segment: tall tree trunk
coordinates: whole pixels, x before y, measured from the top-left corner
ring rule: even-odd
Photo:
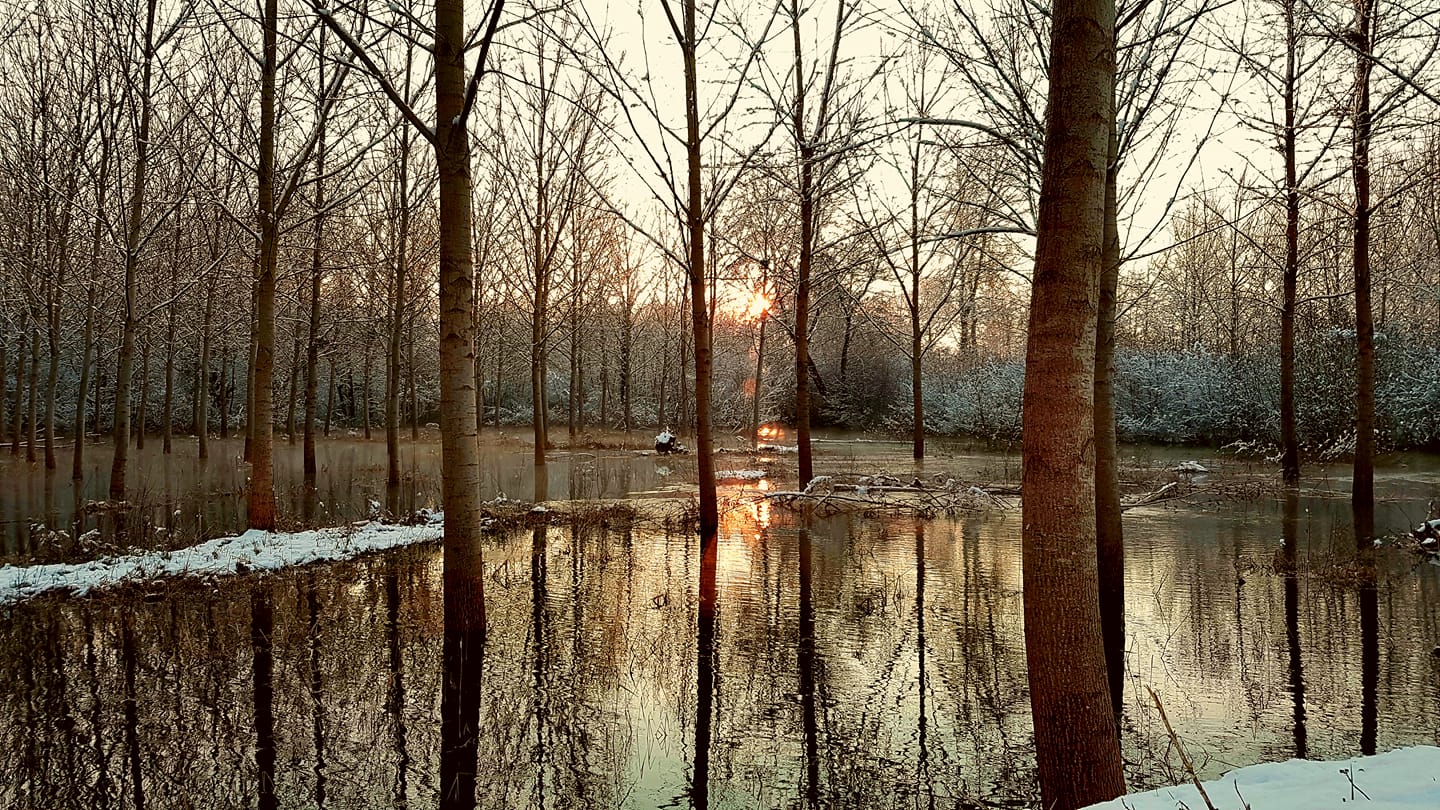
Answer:
[[[1106,173],[1113,116],[1115,69],[1113,0],[1057,0],[1054,5],[1046,136],[1029,326],[1023,413],[1022,533],[1025,634],[1037,763],[1043,807],[1072,810],[1125,793],[1125,783],[1109,690],[1099,608],[1095,510],[1094,393],[1097,287],[1104,257]]]
[[[273,474],[273,386],[275,331],[275,307],[279,230],[275,205],[275,151],[278,0],[265,0],[264,36],[260,102],[260,153],[258,169],[257,228],[259,235],[259,270],[256,288],[254,358],[249,400],[254,406],[247,416],[251,471],[247,503],[247,525],[253,529],[274,530],[276,523],[276,505]]]
[[[322,251],[324,243],[325,205],[326,125],[323,109],[328,100],[321,98],[317,100],[316,182],[314,205],[315,213],[310,280],[308,324],[306,351],[306,378],[303,433],[303,481],[307,488],[314,489],[317,471],[315,437],[315,417],[321,318],[321,297],[324,272]],[[316,87],[326,88],[324,60],[320,60]],[[322,28],[320,34],[320,50],[324,51],[326,29]],[[326,436],[329,431],[329,413],[326,418]]]
[[[684,211],[688,242],[688,276],[695,379],[694,395],[699,497],[698,523],[702,563],[701,568],[702,616],[706,611],[706,590],[713,591],[715,574],[713,562],[717,555],[718,509],[715,478],[711,404],[713,353],[707,296],[706,269],[704,248],[705,226],[702,187],[701,129],[698,96],[696,0],[682,0],[683,34],[681,45],[684,69],[688,195]],[[803,357],[803,337],[796,353]],[[702,649],[702,657],[713,654]],[[709,601],[713,613],[713,593]]]
[[[1296,0],[1284,0],[1284,10],[1286,46],[1286,63],[1282,86],[1285,119],[1282,140],[1286,190],[1286,231],[1285,265],[1283,269],[1280,350],[1280,418],[1282,477],[1287,486],[1298,486],[1300,473],[1295,394],[1295,333],[1299,264],[1299,232],[1300,200],[1297,165],[1296,100],[1298,79],[1296,65],[1299,37],[1296,26]]]
[[[154,27],[158,0],[147,0],[140,91],[140,120],[135,146],[136,151],[125,249],[122,333],[116,380],[116,397],[114,405],[114,448],[109,486],[109,498],[119,502],[125,498],[130,425],[130,391],[137,319],[138,274],[150,146],[150,132],[153,101],[151,97],[152,70],[154,58]]]
[[[815,210],[813,167],[815,147],[808,137],[805,124],[806,78],[802,55],[799,0],[791,0],[791,8],[796,90],[793,114],[794,137],[798,148],[800,239],[795,299],[796,399],[796,430],[799,484],[802,489],[814,478],[811,440],[810,366],[809,345],[810,289],[814,252]]]
[[[399,158],[397,188],[399,222],[394,273],[395,287],[387,360],[386,402],[387,486],[399,485],[399,438],[401,383],[401,351],[404,332],[405,290],[408,257],[407,253],[410,221],[409,182],[410,131],[407,127],[401,136],[401,150]],[[410,76],[408,57],[405,88],[408,95]]]
[[[1355,37],[1356,61],[1352,119],[1352,167],[1355,202],[1353,226],[1353,264],[1357,350],[1356,435],[1352,491],[1353,524],[1357,549],[1371,549],[1374,533],[1374,487],[1375,403],[1374,380],[1375,368],[1374,326],[1371,297],[1370,230],[1371,205],[1369,153],[1372,124],[1370,85],[1374,0],[1352,0],[1356,12],[1350,33]]]
[[[1118,724],[1123,702],[1125,635],[1124,551],[1119,482],[1119,461],[1114,396],[1117,295],[1121,255],[1118,228],[1118,132],[1112,127],[1109,139],[1104,198],[1104,237],[1098,293],[1095,350],[1094,391],[1095,469],[1098,572],[1100,613],[1111,700]]]
[[[465,116],[465,29],[463,0],[435,0],[436,161],[440,208],[439,261],[440,335],[439,352],[442,497],[446,516],[443,542],[444,638],[441,713],[440,807],[469,808],[475,805],[476,741],[479,735],[479,678],[483,663],[486,620],[483,588],[484,574],[481,537],[480,465],[476,429],[476,392],[474,386],[474,277],[470,244],[472,184]],[[505,0],[496,0],[478,63],[480,71]]]
[[[921,146],[917,137],[912,158],[910,185],[910,274],[909,309],[911,332],[911,344],[910,348],[912,395],[912,456],[917,461],[923,460],[925,448],[923,381],[924,328],[921,316],[921,279],[919,203],[921,179],[919,175],[920,152]]]
[[[581,297],[580,293],[581,281],[580,275],[581,251],[579,244],[579,218],[577,217],[575,230],[577,239],[573,257],[570,304],[569,388],[567,422],[567,431],[571,445],[575,443],[579,428],[578,420],[583,417],[583,393],[581,389],[580,350]]]

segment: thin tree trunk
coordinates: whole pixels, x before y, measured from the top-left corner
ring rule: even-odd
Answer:
[[[1072,810],[1125,793],[1125,783],[1109,690],[1099,607],[1095,510],[1094,393],[1097,287],[1104,255],[1106,171],[1113,118],[1115,69],[1113,0],[1057,0],[1054,5],[1046,137],[1029,326],[1023,413],[1022,529],[1025,633],[1037,765],[1043,807]]]
[[[386,404],[387,485],[393,487],[399,485],[399,431],[401,387],[401,345],[404,332],[405,290],[408,257],[407,253],[410,218],[408,169],[410,148],[410,131],[407,127],[401,137],[401,152],[399,158],[397,189],[399,221],[394,272],[395,286],[387,359]],[[407,57],[405,88],[408,95],[410,80],[409,61]]]
[[[911,255],[909,303],[911,334],[911,345],[910,349],[912,394],[912,454],[915,461],[923,460],[925,449],[923,386],[923,347],[924,329],[921,318],[921,280],[919,204],[920,191],[919,162],[919,152],[921,145],[917,141],[912,156],[910,183],[910,248]]]
[[[303,459],[303,481],[307,488],[314,489],[317,471],[315,439],[315,417],[321,318],[321,303],[322,283],[324,275],[322,250],[324,244],[325,204],[326,124],[323,110],[317,109],[318,125],[316,156],[315,218],[311,262],[305,384]],[[318,70],[317,87],[326,87],[324,63],[321,59]],[[321,28],[320,49],[324,50],[326,28]],[[330,413],[326,412],[325,433],[329,435]],[[331,361],[331,393],[333,399],[333,360]],[[317,102],[322,109],[327,99],[321,98]],[[333,402],[328,405],[333,411]]]
[[[1097,552],[1100,614],[1111,700],[1117,719],[1116,734],[1123,700],[1125,633],[1124,551],[1119,483],[1118,441],[1114,406],[1115,348],[1118,279],[1121,259],[1118,225],[1118,133],[1111,127],[1105,178],[1104,216],[1104,236],[1099,285],[1095,349],[1094,406]]]
[[[154,57],[154,27],[158,0],[147,0],[140,93],[140,121],[135,146],[136,150],[125,252],[123,313],[121,321],[122,339],[118,362],[114,411],[114,448],[109,486],[109,498],[115,502],[125,499],[130,425],[130,388],[137,320],[138,270],[150,146],[150,131],[153,102],[151,95],[151,80]]]
[[[707,573],[705,561],[715,558],[718,533],[718,504],[716,491],[711,418],[712,346],[707,298],[706,269],[704,248],[705,226],[702,187],[701,135],[698,100],[696,0],[682,0],[683,24],[682,50],[684,70],[688,194],[685,212],[688,237],[688,267],[690,308],[694,358],[695,435],[699,493],[698,523],[702,564],[701,578],[702,604],[707,588],[713,592],[715,572],[712,565]],[[797,326],[799,348],[796,353],[803,358],[804,329]],[[806,462],[802,460],[802,478],[806,479]]]
[[[1284,0],[1286,48],[1286,64],[1282,87],[1285,121],[1282,143],[1286,189],[1286,244],[1281,318],[1280,353],[1280,418],[1282,477],[1286,486],[1298,486],[1300,473],[1295,394],[1295,334],[1299,265],[1299,232],[1300,200],[1297,171],[1296,97],[1298,80],[1296,63],[1299,40],[1296,24],[1296,0]]]
[[[1372,123],[1370,100],[1371,49],[1373,30],[1374,0],[1352,0],[1356,12],[1350,33],[1355,37],[1356,62],[1353,107],[1352,169],[1355,200],[1353,227],[1353,264],[1357,350],[1356,435],[1352,491],[1353,524],[1357,548],[1365,552],[1371,548],[1374,535],[1374,489],[1375,403],[1374,380],[1375,368],[1374,326],[1371,297],[1370,230],[1371,211],[1369,151]]]
[[[794,137],[798,146],[799,168],[799,200],[800,234],[797,279],[794,302],[795,314],[796,431],[799,483],[802,489],[814,478],[811,440],[810,366],[809,345],[810,287],[814,252],[815,211],[813,165],[815,146],[809,139],[805,128],[806,80],[808,76],[803,65],[801,42],[799,0],[791,0],[791,6],[796,92],[793,114]]]

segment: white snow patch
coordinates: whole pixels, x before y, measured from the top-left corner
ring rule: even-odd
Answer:
[[[412,526],[366,522],[346,526],[289,533],[278,533],[252,530],[236,536],[218,538],[180,550],[142,553],[104,558],[82,563],[0,567],[0,604],[13,603],[59,589],[78,595],[128,582],[170,576],[228,575],[247,571],[266,571],[316,562],[342,560],[377,551],[437,540],[443,535],[443,513],[426,514],[427,524]]]
[[[1179,474],[1206,474],[1210,472],[1204,465],[1197,461],[1192,460],[1188,460],[1180,463],[1171,468],[1171,472]]]
[[[1259,764],[1234,770],[1219,779],[1204,783],[1205,790],[1217,810],[1241,810],[1247,807],[1266,810],[1343,810],[1357,806],[1373,810],[1432,810],[1440,805],[1440,746],[1415,746],[1373,756],[1333,761],[1294,760]],[[1206,806],[1192,783],[1125,796],[1091,806],[1090,810],[1174,810],[1179,807],[1202,808]]]
[[[758,444],[756,448],[757,452],[764,452],[785,454],[788,453],[798,453],[798,446],[787,445],[767,444]]]
[[[766,478],[766,472],[759,470],[722,470],[715,472],[715,477],[717,481],[756,481]]]

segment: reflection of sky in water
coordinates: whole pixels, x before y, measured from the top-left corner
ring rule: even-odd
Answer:
[[[919,541],[912,519],[826,518],[811,530],[817,746],[823,802],[896,808],[955,797],[1032,800],[1017,512],[931,521]],[[698,559],[693,538],[646,529],[552,527],[489,540],[486,585],[491,631],[486,653],[478,762],[481,806],[684,806],[693,760],[696,698],[695,612]],[[150,803],[236,805],[255,785],[250,580],[157,591],[155,600],[46,601],[18,607],[0,632],[0,745],[14,754],[0,762],[0,805],[95,804],[102,769],[110,805],[128,807],[127,750],[134,739]],[[1207,777],[1236,764],[1288,757],[1296,746],[1284,580],[1272,568],[1281,537],[1278,504],[1265,500],[1199,510],[1150,508],[1126,513],[1130,645],[1124,745],[1133,785],[1163,782],[1164,731],[1138,696],[1153,686]],[[441,615],[439,553],[431,547],[330,567],[283,573],[260,582],[274,610],[277,783],[283,806],[314,805],[317,716],[329,801],[335,805],[391,805],[397,792],[426,807],[436,796]],[[800,542],[793,515],[747,496],[736,486],[719,538],[719,668],[712,723],[711,800],[719,808],[798,805],[806,766],[798,667]],[[1363,706],[1359,606],[1355,589],[1326,577],[1349,515],[1331,500],[1306,499],[1300,518],[1297,626],[1311,757],[1341,757],[1357,753]],[[1440,727],[1440,673],[1429,652],[1440,637],[1440,568],[1382,555],[1375,710],[1379,750],[1435,740]],[[124,624],[129,621],[137,723],[127,734]],[[313,589],[319,620],[311,626],[307,605]],[[391,705],[396,683],[403,687],[403,709]]]

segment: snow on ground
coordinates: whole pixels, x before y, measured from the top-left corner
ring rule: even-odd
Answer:
[[[277,533],[252,530],[237,536],[223,537],[180,550],[141,553],[105,558],[83,563],[0,567],[0,604],[13,603],[52,591],[63,590],[78,595],[124,583],[159,577],[218,575],[270,570],[316,562],[341,560],[372,552],[441,539],[443,514],[429,514],[427,524],[411,526],[372,522],[290,533]]]
[[[763,443],[756,446],[756,452],[769,453],[789,454],[798,453],[798,445],[783,445]]]
[[[1440,747],[1419,746],[1400,749],[1374,756],[1332,761],[1291,760],[1284,762],[1258,764],[1234,770],[1219,779],[1203,783],[1207,794],[1216,810],[1338,810],[1358,807],[1375,810],[1433,810],[1440,806]],[[1176,810],[1181,807],[1202,810],[1207,806],[1192,783],[1126,796],[1091,806],[1090,810]]]
[[[728,481],[757,481],[766,478],[766,473],[761,470],[721,470],[714,473],[717,482]]]

